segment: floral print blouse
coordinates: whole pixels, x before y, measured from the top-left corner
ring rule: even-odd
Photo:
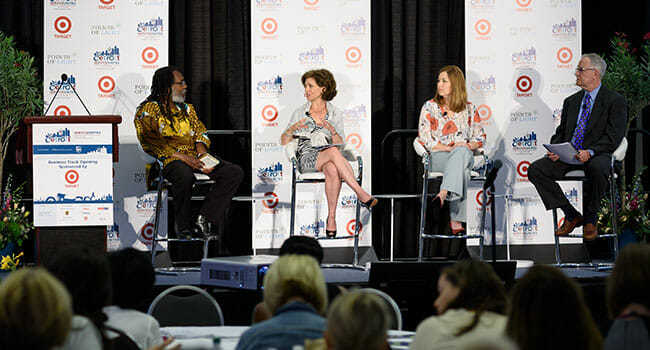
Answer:
[[[486,140],[486,134],[481,124],[481,120],[473,104],[468,102],[465,109],[459,112],[454,113],[451,117],[447,114],[443,107],[438,105],[432,98],[423,105],[419,118],[418,137],[419,142],[430,152],[434,152],[433,147],[439,144],[451,146],[458,142],[478,142],[481,148],[485,144]]]

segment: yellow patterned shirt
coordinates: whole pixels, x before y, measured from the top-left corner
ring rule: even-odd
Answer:
[[[163,167],[177,158],[171,157],[174,152],[176,152],[193,156],[197,155],[195,143],[203,143],[209,150],[210,142],[204,124],[199,120],[193,105],[185,103],[176,105],[181,109],[172,110],[171,117],[163,115],[157,102],[150,101],[138,108],[134,120],[137,136],[144,151],[153,156],[163,161]]]

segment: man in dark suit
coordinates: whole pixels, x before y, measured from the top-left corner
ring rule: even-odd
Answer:
[[[627,105],[625,99],[619,94],[601,85],[601,78],[605,74],[606,64],[602,58],[595,54],[585,54],[581,58],[575,72],[576,83],[582,90],[564,99],[560,123],[551,139],[552,144],[571,142],[577,150],[575,158],[580,161],[582,165],[572,165],[559,161],[559,156],[550,152],[544,157],[531,164],[528,170],[528,178],[538,191],[547,210],[560,207],[565,215],[564,224],[554,234],[558,236],[565,236],[584,223],[584,240],[592,240],[598,237],[597,216],[601,200],[607,190],[611,154],[619,145],[626,131],[627,113]],[[584,217],[568,201],[556,180],[562,177],[568,172],[577,169],[583,169],[588,180],[583,189],[584,197]]]

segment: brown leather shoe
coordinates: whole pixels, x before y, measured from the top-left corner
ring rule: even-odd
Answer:
[[[565,236],[569,234],[577,227],[581,226],[583,223],[583,215],[579,215],[572,220],[569,220],[571,221],[565,219],[562,225],[555,233],[556,236]]]
[[[587,223],[586,223],[583,229],[583,239],[587,241],[590,241],[598,238],[598,229],[597,224]]]

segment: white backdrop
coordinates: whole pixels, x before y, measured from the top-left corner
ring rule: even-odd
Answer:
[[[466,79],[469,100],[475,104],[485,125],[488,138],[486,149],[492,159],[501,159],[504,165],[498,175],[496,184],[497,206],[497,243],[503,244],[505,231],[511,244],[549,244],[554,242],[551,211],[546,211],[534,188],[527,179],[527,169],[531,162],[547,153],[541,144],[548,143],[559,122],[563,99],[579,89],[575,84],[574,70],[581,55],[581,5],[579,0],[547,0],[543,1],[523,0],[498,1],[492,0],[465,0]],[[580,211],[582,205],[581,186],[580,182],[567,182],[562,185],[568,198]],[[478,226],[477,216],[469,218],[468,226],[474,233]],[[478,201],[470,201],[467,213],[478,212]]]
[[[123,120],[119,127],[119,163],[113,163],[114,177],[114,212],[115,224],[109,227],[107,240],[109,250],[129,245],[149,250],[151,235],[152,207],[146,205],[151,199],[145,195],[145,161],[137,140],[133,120],[136,107],[150,94],[150,83],[155,69],[168,65],[168,0],[138,0],[126,1],[104,0],[44,0],[44,98],[48,104],[61,82],[60,74],[65,73],[93,115],[108,114],[121,115]],[[86,111],[68,86],[64,84],[47,115],[87,115]],[[161,233],[166,234],[166,211],[162,220]],[[125,210],[125,198],[129,204],[133,209]]]
[[[253,248],[279,247],[289,234],[290,211],[291,167],[279,140],[294,110],[305,103],[300,77],[307,70],[321,68],[329,69],[336,77],[338,94],[331,103],[344,111],[345,142],[355,145],[362,156],[364,165],[363,187],[371,194],[371,120],[370,0],[307,0],[297,1],[251,0],[251,65],[252,107],[251,126],[253,147],[252,158],[253,173],[252,192],[254,197],[272,196],[276,199],[256,200],[253,206]],[[305,184],[297,188],[297,210],[295,231],[297,235],[324,235],[327,209],[323,185]],[[356,195],[344,184],[339,200],[337,211],[338,235],[354,234]],[[361,208],[361,246],[371,245],[371,230],[370,213]],[[350,240],[321,241],[323,246],[350,246],[354,243]]]

